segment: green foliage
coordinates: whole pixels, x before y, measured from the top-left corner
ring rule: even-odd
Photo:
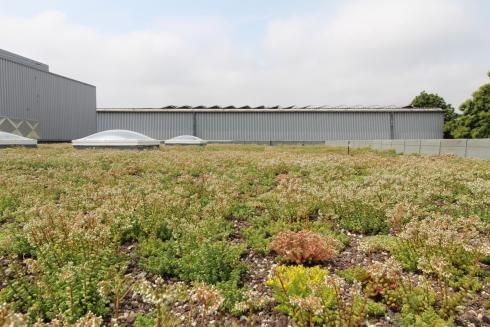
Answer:
[[[123,259],[110,245],[111,235],[89,216],[80,215],[74,216],[63,216],[58,209],[51,207],[46,207],[39,214],[25,229],[27,238],[20,243],[29,242],[24,247],[28,246],[34,258],[23,261],[27,266],[27,270],[22,267],[15,256],[11,256],[9,266],[11,274],[7,274],[1,270],[2,278],[8,285],[0,291],[0,302],[10,302],[16,310],[27,312],[32,320],[38,319],[51,320],[61,313],[72,323],[89,312],[99,315],[107,314],[108,310],[106,301],[99,292],[99,283],[103,281],[114,277],[114,270],[119,271],[118,267],[123,263]],[[14,240],[13,245],[17,247]]]
[[[388,233],[389,228],[384,210],[375,207],[369,204],[354,200],[346,202],[334,204],[335,212],[339,217],[339,226],[352,232],[360,233],[368,235],[383,234]]]
[[[3,249],[0,246],[0,253],[4,252],[7,253],[14,254],[20,257],[25,257],[27,258],[35,256],[35,249],[29,242],[25,235],[14,234],[9,236],[3,236],[8,240],[7,243]],[[11,229],[10,226],[5,228],[5,230],[8,234]],[[0,240],[2,237],[0,235]]]
[[[231,206],[230,211],[227,217],[234,218],[240,220],[246,220],[250,219],[254,216],[256,212],[254,208],[247,203],[238,202],[236,203],[235,203]]]
[[[181,322],[179,320],[167,307],[162,305],[158,305],[156,310],[148,314],[144,314],[138,313],[134,322],[134,327],[152,327],[157,326],[174,327],[181,326]]]
[[[401,309],[402,321],[404,321],[408,319],[413,321],[423,314],[430,310],[434,315],[437,319],[441,319],[433,307],[435,303],[436,299],[436,295],[433,289],[429,285],[425,284],[424,286],[420,287],[411,287],[411,286],[402,292],[402,300],[403,304]]]
[[[155,318],[153,314],[144,314],[138,313],[135,320],[134,325],[134,327],[154,327],[155,325]]]
[[[140,261],[142,267],[152,273],[161,275],[174,276],[178,270],[178,259],[177,255],[178,249],[178,245],[174,242],[165,242],[155,238],[149,238],[149,239],[141,241],[139,247],[139,253],[142,257]]]
[[[424,326],[429,318],[444,324],[451,325],[458,308],[474,291],[469,289],[478,287],[477,282],[468,280],[461,284],[456,288],[450,287],[449,278],[440,262],[433,261],[434,268],[433,271],[428,271],[424,268],[423,274],[415,281],[408,276],[402,274],[401,266],[391,258],[383,263],[376,262],[367,267],[368,277],[366,284],[366,289],[370,291],[370,296],[375,300],[384,302],[394,311],[399,313],[402,323],[407,326],[416,325]],[[469,288],[464,290],[463,284]],[[435,280],[431,279],[436,273]]]
[[[273,288],[275,300],[279,303],[276,309],[288,315],[300,326],[326,325],[351,327],[359,325],[368,312],[374,316],[383,314],[384,310],[383,306],[368,301],[367,295],[363,296],[357,286],[344,289],[345,281],[335,276],[328,276],[328,272],[317,266],[309,268],[301,266],[278,266],[274,272],[274,276],[265,283]]]
[[[402,309],[400,315],[403,326],[452,326],[455,312],[457,306],[461,305],[463,298],[463,293],[456,293],[446,298],[443,294],[441,302],[441,297],[434,289],[429,282],[425,282],[421,286],[415,287],[409,286],[402,291],[403,303]],[[446,289],[436,291],[446,293]]]
[[[351,267],[341,270],[336,271],[336,274],[346,280],[346,282],[350,283],[351,284],[357,281],[360,282],[366,282],[369,276],[364,268],[356,266],[357,267]]]
[[[14,197],[7,194],[2,194],[4,193],[0,192],[0,223],[4,222],[9,216],[11,212],[15,211],[15,210],[19,203],[19,200]]]
[[[443,319],[437,314],[433,308],[429,308],[418,314],[410,313],[406,313],[402,314],[401,320],[402,326],[413,327],[444,327],[453,326],[454,323],[452,318],[448,320]]]
[[[245,315],[251,326],[272,309],[273,300],[263,288],[256,286],[257,270],[272,259],[256,253],[268,253],[271,239],[282,232],[309,231],[338,240],[339,262],[347,265],[345,270],[322,275],[318,284],[310,268],[281,274],[294,280],[287,299],[274,291],[274,295],[298,324],[347,326],[351,317],[351,326],[362,323],[367,315],[374,324],[384,320],[375,317],[396,313],[394,324],[421,324],[430,320],[451,322],[458,306],[464,308],[468,298],[482,299],[481,291],[488,283],[488,273],[477,267],[488,259],[489,212],[490,162],[460,159],[385,155],[366,150],[357,151],[351,156],[322,147],[281,147],[212,145],[198,149],[161,147],[160,151],[75,151],[67,145],[40,145],[38,149],[0,149],[0,303],[6,301],[10,311],[33,322],[40,320],[48,324],[55,318],[63,325],[103,321],[109,324],[132,301],[141,301],[154,311],[137,319],[140,325],[190,324],[205,325],[212,320],[229,321],[231,315]],[[388,259],[376,252],[389,252],[413,272],[399,270],[392,278],[373,277],[368,265],[356,268],[350,262],[353,251],[342,253],[352,237],[342,229],[369,235],[360,242],[368,261]],[[176,301],[193,309],[187,321],[175,320],[172,312]],[[436,222],[437,225],[412,224],[416,221]],[[447,215],[452,219],[440,220],[436,215]],[[135,281],[141,280],[144,287],[137,289]],[[407,227],[415,233],[406,236]],[[248,261],[260,263],[245,267]],[[471,224],[464,218],[473,215]],[[140,274],[140,268],[150,273]]]
[[[165,276],[169,276],[178,277],[184,281],[203,282],[210,284],[216,285],[225,298],[223,306],[231,310],[236,302],[240,302],[242,294],[239,284],[242,273],[246,271],[246,266],[239,260],[243,251],[243,246],[239,245],[234,245],[226,241],[207,239],[198,239],[199,235],[191,234],[179,239],[166,241],[156,238],[152,238],[142,241],[140,247],[141,261],[144,268],[153,273]]]
[[[310,196],[301,196],[301,194],[287,194],[284,196],[279,196],[276,194],[269,194],[266,196],[264,195],[261,200],[267,214],[272,220],[279,220],[291,223],[302,223],[315,220],[317,217],[319,211],[322,207],[324,205],[318,198]]]
[[[415,108],[439,108],[444,110],[444,138],[452,138],[452,132],[454,121],[458,116],[455,111],[451,104],[446,103],[446,102],[443,98],[436,94],[428,93],[426,91],[422,91],[421,93],[412,100],[411,106]]]
[[[255,196],[266,192],[271,189],[274,184],[274,180],[275,176],[274,172],[270,171],[260,171],[255,167],[250,167],[245,173],[239,181],[239,191],[244,194]]]
[[[387,235],[375,235],[373,236],[368,236],[362,239],[361,244],[361,248],[364,252],[368,253],[387,252],[391,252],[397,248],[398,242],[395,236]]]
[[[452,134],[457,138],[490,138],[490,84],[485,84],[478,89],[475,93],[474,91],[472,98],[464,102],[460,107],[460,110],[464,113],[455,122]]]
[[[179,260],[179,276],[184,280],[204,282],[214,284],[236,278],[243,270],[243,266],[240,262],[240,256],[243,250],[241,246],[231,245],[224,241],[205,241],[198,243],[192,243],[185,244],[181,251],[181,257]]]
[[[430,219],[410,222],[401,234],[396,246],[392,251],[397,260],[407,269],[413,271],[426,271],[437,275],[446,274],[456,280],[465,275],[475,275],[480,271],[479,262],[484,256],[486,248],[487,235],[482,231],[485,227],[478,217],[474,216],[466,218],[457,219],[447,216],[436,215]]]
[[[224,298],[222,308],[235,315],[239,313],[235,308],[235,305],[244,299],[244,290],[242,286],[240,286],[240,277],[241,271],[237,269],[233,271],[231,276],[230,276],[229,280],[217,283],[216,286],[220,293]]]
[[[240,263],[240,257],[244,247],[237,245],[233,245],[225,241],[203,240],[198,240],[191,236],[183,239],[164,242],[159,239],[153,238],[146,240],[141,243],[140,253],[143,257],[142,263],[144,268],[153,273],[170,276],[178,276],[184,280],[202,282],[213,284],[220,282],[228,281],[244,270],[244,266]]]
[[[8,287],[3,288],[0,292],[0,301],[12,303],[15,310],[28,313],[32,320],[40,319],[49,320],[55,319],[60,312],[72,322],[90,312],[100,316],[109,313],[105,299],[99,293],[99,282],[114,277],[106,267],[114,264],[113,258],[102,257],[98,263],[88,261],[82,266],[75,266],[68,264],[61,268],[46,266],[47,263],[38,261],[31,264],[38,265],[36,275],[28,277],[19,265],[12,262],[8,268],[13,272],[13,280],[4,275],[5,281],[9,281]],[[30,282],[32,277],[36,278],[36,283]]]
[[[382,303],[377,302],[370,300],[368,300],[366,304],[365,312],[367,317],[383,317],[386,313],[386,306]]]

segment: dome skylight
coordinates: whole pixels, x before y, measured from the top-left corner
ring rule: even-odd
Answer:
[[[208,142],[198,137],[190,135],[181,135],[183,136],[178,136],[165,141],[165,144],[172,145],[204,145]]]
[[[21,146],[28,146],[35,147],[37,144],[37,140],[28,138],[14,134],[0,131],[0,147]]]
[[[158,147],[160,143],[159,141],[137,132],[126,130],[108,130],[93,134],[83,138],[71,141],[75,147]]]

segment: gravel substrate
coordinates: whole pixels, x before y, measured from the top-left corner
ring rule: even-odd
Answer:
[[[195,314],[199,310],[188,303],[177,302],[173,306],[171,311],[181,321],[183,326],[187,326],[190,318],[193,322],[189,325],[193,326],[224,325],[277,327],[294,326],[293,322],[286,316],[274,310],[273,301],[259,312],[247,313],[241,316],[234,316],[227,314],[208,316],[204,318]],[[265,282],[270,276],[274,268],[278,265],[277,258],[273,255],[263,255],[250,251],[241,259],[248,265],[249,270],[243,277],[243,283],[248,289],[258,293],[265,298],[272,298],[272,289],[266,286]],[[390,255],[386,252],[378,252],[367,255],[361,251],[359,245],[364,236],[345,232],[350,237],[350,244],[337,256],[330,261],[324,262],[321,266],[332,273],[350,267],[365,267],[375,261],[385,261]],[[470,300],[466,304],[458,315],[455,322],[457,326],[490,326],[490,318],[486,313],[481,303],[490,300],[490,286],[486,285],[483,290]],[[127,298],[123,305],[119,323],[125,324],[129,326],[133,325],[137,313],[148,313],[155,309],[154,305],[144,304],[140,296],[132,295]],[[369,319],[365,321],[365,326],[399,326],[396,320],[396,313],[389,310],[383,318]],[[131,273],[137,276],[145,273],[147,279],[154,281],[156,277],[143,272],[138,267],[134,261],[130,266]],[[239,232],[234,235],[234,239],[238,241],[241,237]],[[166,281],[171,284],[179,281],[175,279],[170,279]],[[239,223],[234,222],[238,232],[241,227]],[[489,270],[489,266],[483,266],[484,269]],[[126,251],[131,252],[131,247]],[[417,274],[412,276],[417,279]]]

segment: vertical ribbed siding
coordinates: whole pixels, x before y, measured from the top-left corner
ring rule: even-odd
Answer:
[[[419,112],[415,113],[405,112],[394,114],[394,139],[438,139],[443,138],[443,132],[444,116],[442,112]]]
[[[314,141],[337,140],[366,140],[391,139],[389,112],[234,112],[196,112],[196,136],[208,140],[253,141]],[[97,127],[98,131],[110,129],[127,129],[143,133],[154,138],[163,140],[179,135],[192,134],[193,128],[192,112],[97,112]],[[442,137],[442,128],[443,114],[439,112],[408,112],[406,113],[393,113],[394,137],[398,139],[429,139]]]
[[[389,113],[369,113],[355,112],[351,113],[339,112],[297,112],[287,113],[281,112],[273,113],[267,112],[241,113],[221,113],[212,112],[208,113],[197,113],[197,136],[210,140],[259,141],[323,141],[329,139],[339,140],[344,139],[380,139],[389,138],[390,134],[389,125]]]
[[[4,59],[27,66],[35,68],[42,71],[49,72],[49,66],[45,64],[13,53],[0,49],[0,59]]]
[[[0,114],[6,116],[10,116],[14,118],[33,119],[38,114],[39,106],[37,101],[36,78],[36,74],[32,73],[31,69],[21,65],[18,65],[6,60],[0,59]]]
[[[20,64],[15,63],[8,60],[0,59],[0,114],[9,117],[35,120],[39,121],[41,140],[54,140],[67,141],[85,136],[96,131],[96,89],[92,86]]]
[[[192,134],[193,126],[192,113],[161,113],[137,112],[133,113],[109,112],[97,112],[97,130],[101,131],[113,129],[125,129],[139,132],[156,139],[165,140],[179,135]]]

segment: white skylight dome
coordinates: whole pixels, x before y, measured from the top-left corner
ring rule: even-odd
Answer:
[[[96,133],[83,138],[72,141],[73,146],[78,147],[137,147],[135,148],[144,147],[158,147],[160,143],[159,141],[137,132],[126,130],[108,130]]]
[[[0,147],[22,146],[33,147],[37,146],[37,140],[28,138],[14,134],[0,131]]]
[[[167,145],[203,145],[207,144],[207,141],[195,136],[189,135],[182,135],[170,139],[165,141],[166,146]]]

